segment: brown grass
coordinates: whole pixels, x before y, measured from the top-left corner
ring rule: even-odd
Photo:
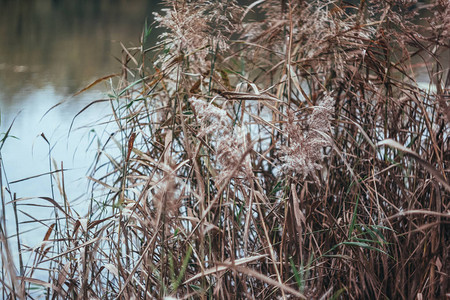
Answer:
[[[197,299],[276,298],[339,299],[441,299],[449,296],[449,218],[450,172],[448,78],[450,7],[448,1],[432,1],[427,5],[405,1],[362,1],[357,5],[339,1],[267,1],[246,10],[239,8],[234,2],[184,1],[167,1],[168,10],[155,18],[166,31],[159,46],[149,49],[139,47],[123,50],[123,73],[110,95],[112,116],[106,130],[110,134],[100,147],[90,175],[93,183],[88,216],[83,219],[71,212],[68,200],[54,208],[59,211],[58,227],[49,226],[48,245],[34,250],[35,258],[20,278],[12,265],[2,277],[4,294],[13,297],[31,293],[28,282],[48,287],[48,298],[159,299],[166,297]],[[33,278],[33,269],[48,268],[51,261],[48,282]],[[2,254],[8,255],[8,244],[2,236]],[[258,21],[246,15],[252,9],[258,13]],[[426,71],[429,82],[417,79]],[[11,261],[3,255],[3,263]]]

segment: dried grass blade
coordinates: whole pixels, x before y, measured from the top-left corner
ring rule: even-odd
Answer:
[[[268,101],[283,102],[277,98],[267,94],[254,94],[239,92],[221,91],[220,93],[221,95],[229,100],[253,100],[257,101],[264,100]]]
[[[46,287],[46,288],[50,288],[58,292],[59,292],[59,288],[50,283],[49,283],[45,281],[34,278],[28,277],[24,277],[18,276],[17,279],[32,283],[38,285]]]
[[[242,22],[247,14],[255,7],[260,4],[266,1],[267,0],[259,0],[257,1],[256,1],[249,5],[246,9],[242,15],[242,16],[240,21]]]
[[[120,73],[114,73],[116,74],[111,74],[97,79],[79,91],[74,94],[73,93],[73,97],[78,95],[84,92],[103,81],[107,80],[111,78],[120,76]]]
[[[0,150],[1,152],[1,148],[2,150],[4,144],[8,137],[14,123],[17,116],[18,115],[16,115],[8,128],[6,132],[5,134],[4,132],[2,139],[1,138]]]
[[[296,221],[297,231],[300,235],[302,232],[303,224],[306,224],[306,220],[305,216],[301,210],[300,209],[300,201],[297,194],[295,184],[291,184],[291,190],[293,198],[293,204],[294,214]]]
[[[207,276],[212,274],[230,269],[233,266],[238,266],[255,261],[268,256],[267,254],[262,254],[264,255],[259,255],[238,259],[234,261],[234,264],[219,263],[214,267],[208,269],[203,272],[197,274],[185,281],[183,284],[187,284],[193,281],[202,277]]]
[[[407,215],[419,214],[422,215],[427,215],[439,217],[446,218],[450,219],[450,212],[440,212],[424,210],[407,210],[409,211],[404,211],[396,214],[385,219],[391,219]]]
[[[69,169],[60,169],[49,172],[43,173],[20,179],[9,182],[9,184],[13,184],[28,180],[36,178],[43,176],[44,176],[57,173],[64,171],[71,170]]]
[[[416,160],[426,169],[443,185],[446,190],[450,192],[450,185],[446,180],[430,163],[423,159],[416,153],[410,149],[391,139],[386,139],[376,144],[379,147],[385,145],[395,148],[405,153],[405,155],[409,156],[415,159]]]
[[[135,64],[137,66],[139,66],[139,64],[135,58],[134,57],[129,51],[129,49],[128,49],[124,46],[122,42],[120,42],[120,44],[122,48],[122,49]]]
[[[72,119],[71,123],[69,127],[68,133],[70,134],[71,131],[76,118],[80,115],[86,110],[90,107],[98,103],[111,101],[108,99],[99,99],[91,102],[80,110]]]
[[[30,197],[27,197],[23,198],[19,198],[14,200],[7,203],[8,204],[15,202],[23,201],[33,199],[41,199],[49,202],[55,207],[62,212],[63,212],[66,217],[72,220],[73,220],[72,216],[71,216],[62,208],[60,204],[55,201],[54,199],[47,197],[40,197],[34,198]],[[35,205],[38,206],[40,205]]]
[[[103,238],[99,237],[96,237],[98,238],[94,238],[80,245],[63,252],[57,255],[46,259],[41,261],[41,263],[49,261],[54,260],[57,258],[64,256],[79,249],[91,244]]]
[[[97,183],[114,192],[120,192],[120,188],[117,188],[109,185],[102,181],[96,179],[90,176],[87,176],[87,178]]]
[[[229,264],[223,264],[229,268],[256,278],[267,283],[268,284],[279,288],[285,292],[289,293],[301,299],[307,299],[305,295],[290,287],[286,285],[272,279],[266,276],[251,269],[235,265]]]

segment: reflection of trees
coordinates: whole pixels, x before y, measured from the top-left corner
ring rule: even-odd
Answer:
[[[65,88],[61,92],[72,93],[94,78],[117,70],[118,66],[112,56],[120,56],[120,46],[118,41],[137,43],[146,17],[151,17],[151,11],[156,9],[156,1],[137,0],[133,1],[114,0],[82,1],[58,0],[24,1],[0,0],[0,49],[0,85],[4,94],[9,98],[24,87],[24,83],[38,88],[50,83],[57,89]]]

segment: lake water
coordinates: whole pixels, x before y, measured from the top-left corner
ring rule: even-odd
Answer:
[[[4,134],[15,118],[10,134],[15,138],[8,138],[1,150],[2,161],[3,183],[12,182],[5,193],[5,202],[10,201],[14,192],[17,197],[53,197],[49,175],[21,181],[20,180],[49,172],[49,146],[42,133],[51,145],[51,157],[60,169],[62,161],[65,169],[65,187],[70,200],[81,203],[85,200],[82,196],[87,190],[86,174],[95,154],[95,147],[87,147],[93,136],[90,126],[76,129],[81,126],[94,123],[107,112],[104,106],[97,105],[85,111],[74,122],[74,130],[68,135],[70,123],[77,113],[91,101],[105,97],[109,87],[103,83],[76,97],[71,96],[96,79],[120,71],[120,63],[116,60],[121,57],[120,41],[126,46],[139,45],[140,36],[146,20],[152,23],[152,12],[160,8],[159,1],[131,0],[89,0],[83,1],[57,0],[24,1],[20,0],[0,0],[0,133]],[[30,213],[36,219],[50,218],[50,210],[37,207],[22,206],[18,208]],[[15,218],[11,211],[11,205],[6,206],[6,226],[9,236],[15,234]],[[43,239],[43,232],[22,235],[22,243],[32,246]],[[24,214],[19,213],[20,231],[28,231],[36,227],[36,223],[26,223],[32,219]],[[32,199],[22,203],[49,204],[37,199]],[[60,102],[64,103],[45,114],[51,107]],[[55,200],[61,199],[55,184]]]

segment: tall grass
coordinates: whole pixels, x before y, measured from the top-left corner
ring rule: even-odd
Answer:
[[[449,54],[450,4],[446,1],[432,1],[427,5],[410,1],[308,1],[257,1],[243,8],[232,1],[166,1],[167,8],[154,18],[165,31],[156,47],[144,48],[145,40],[151,32],[146,26],[139,46],[123,50],[122,73],[116,80],[106,77],[97,81],[110,80],[113,87],[108,99],[112,116],[104,126],[107,139],[99,139],[98,154],[91,170],[92,192],[86,197],[87,215],[83,218],[71,210],[69,199],[60,205],[52,199],[58,212],[58,226],[50,225],[46,244],[34,250],[35,258],[20,278],[11,264],[2,277],[4,296],[20,297],[30,292],[29,283],[45,286],[48,298],[198,299],[277,298],[322,299],[440,299],[449,296],[449,194]],[[32,277],[33,269],[47,266],[51,262],[48,283]],[[2,263],[10,262],[6,239],[2,237]]]

